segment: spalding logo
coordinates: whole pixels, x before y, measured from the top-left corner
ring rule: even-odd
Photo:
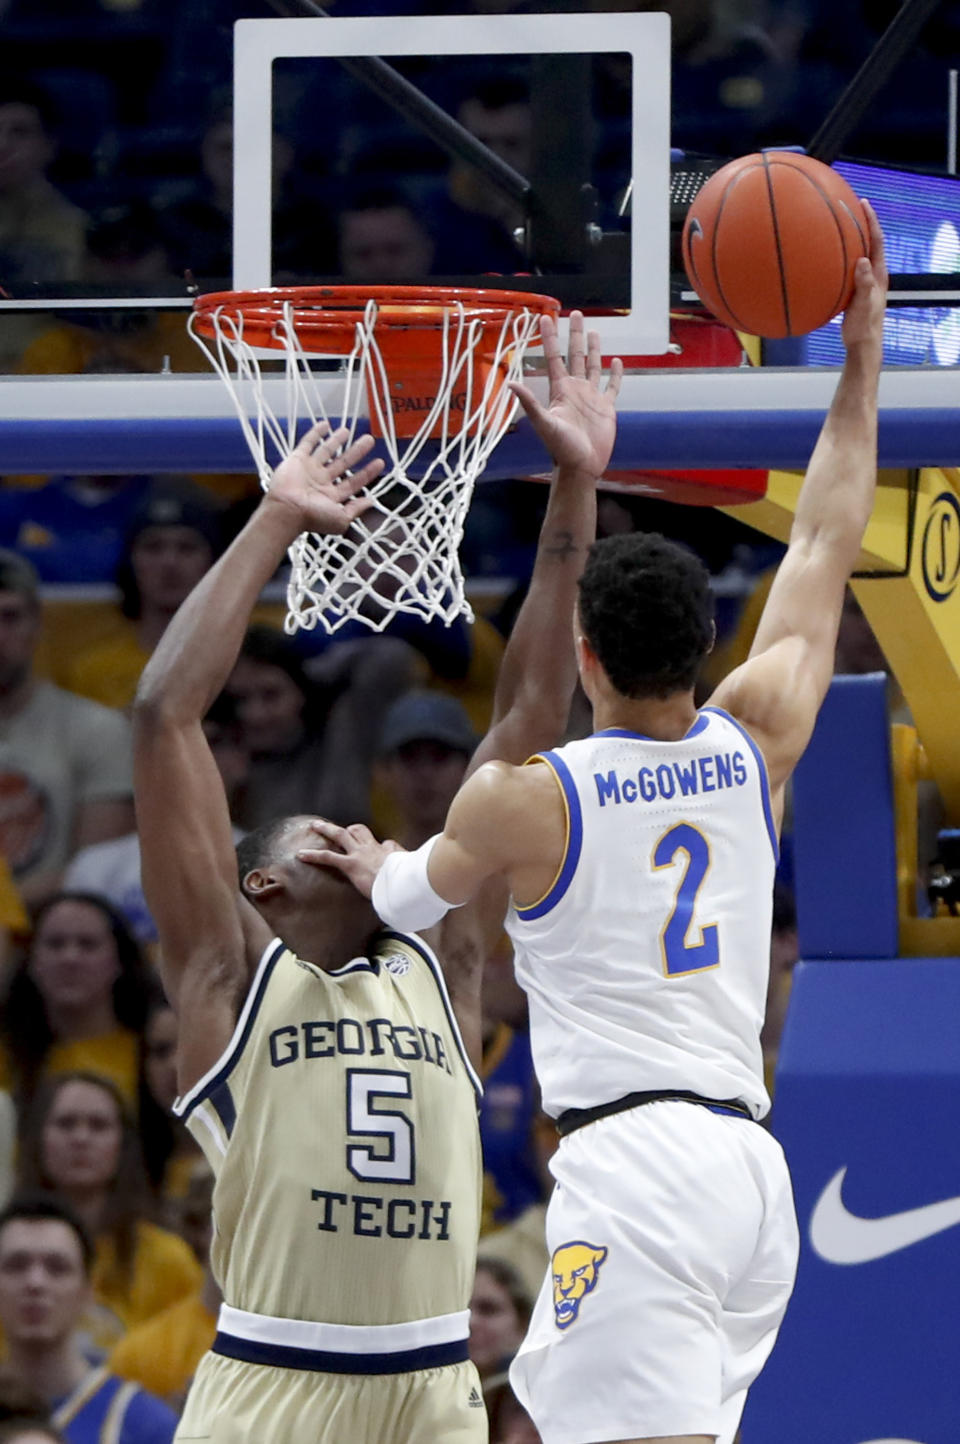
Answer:
[[[597,1285],[600,1267],[608,1256],[608,1248],[581,1241],[573,1241],[556,1249],[552,1256],[552,1271],[555,1315],[558,1328],[565,1329],[578,1319],[581,1302]]]

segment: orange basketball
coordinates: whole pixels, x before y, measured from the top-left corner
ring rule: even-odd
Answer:
[[[799,336],[820,327],[845,308],[852,296],[856,261],[869,253],[869,230],[863,207],[848,183],[827,165],[796,152],[768,151],[742,157],[721,168],[699,191],[686,218],[682,240],[684,266],[691,285],[711,313],[735,330],[769,338]]]

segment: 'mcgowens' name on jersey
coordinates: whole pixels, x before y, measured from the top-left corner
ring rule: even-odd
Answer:
[[[623,775],[614,770],[594,773],[599,805],[646,802],[698,795],[746,785],[748,774],[743,752],[736,751],[697,758],[684,763],[663,763],[655,767],[641,767],[636,774]]]

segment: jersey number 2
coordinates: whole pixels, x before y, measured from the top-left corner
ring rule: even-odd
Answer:
[[[414,1183],[415,1172],[414,1126],[404,1112],[382,1105],[385,1098],[412,1098],[411,1079],[408,1073],[384,1071],[347,1069],[347,1133],[351,1136],[362,1136],[373,1141],[365,1144],[348,1144],[346,1152],[347,1167],[354,1177],[364,1181],[390,1181],[400,1183]]]
[[[713,968],[719,964],[718,928],[715,924],[699,928],[699,942],[687,941],[694,928],[694,915],[698,893],[710,865],[710,850],[708,841],[698,829],[687,823],[680,823],[669,829],[657,842],[653,855],[653,867],[658,869],[672,865],[678,853],[686,853],[686,864],[677,890],[673,909],[661,934],[661,946],[666,974],[670,976]]]

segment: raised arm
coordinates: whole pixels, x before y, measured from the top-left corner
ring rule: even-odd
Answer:
[[[551,486],[529,588],[511,634],[498,675],[491,726],[470,762],[468,776],[492,758],[519,764],[536,751],[557,744],[566,725],[577,675],[571,628],[577,584],[596,533],[596,487],[609,462],[616,431],[615,404],[622,376],[622,364],[615,359],[603,388],[600,337],[595,331],[585,335],[582,314],[574,311],[570,318],[568,364],[564,364],[555,323],[545,317],[541,330],[550,387],[548,407],[543,407],[526,387],[513,387],[554,462]]]
[[[774,793],[782,788],[808,743],[820,707],[830,683],[845,588],[855,565],[874,501],[877,466],[877,393],[881,364],[887,277],[882,233],[870,204],[864,201],[870,227],[871,259],[858,262],[854,296],[845,315],[842,332],[847,355],[835,396],[814,451],[801,491],[786,555],[775,577],[748,660],[721,683],[710,702],[728,710],[750,730],[764,753]]]
[[[270,937],[265,924],[239,893],[228,806],[221,780],[200,723],[234,666],[254,604],[290,544],[301,531],[343,532],[368,504],[355,494],[382,469],[379,461],[360,466],[373,441],[367,436],[337,457],[346,433],[327,434],[326,424],[313,428],[276,472],[271,487],[245,528],[179,609],[144,671],[134,708],[134,783],[145,895],[158,927],[165,989],[181,1020],[179,1069],[181,1088],[189,1087],[216,1061],[229,1041],[254,960]],[[361,467],[349,479],[343,474],[351,467]]]
[[[564,365],[554,325],[547,319],[542,328],[551,395],[546,409],[524,387],[516,387],[523,406],[554,460],[553,480],[531,584],[502,661],[491,728],[475,754],[465,782],[451,808],[444,833],[431,843],[430,875],[443,877],[443,897],[459,903],[478,894],[485,880],[502,874],[504,861],[493,844],[520,837],[511,811],[529,788],[529,775],[546,769],[524,769],[521,777],[516,766],[538,750],[555,745],[563,736],[576,677],[572,625],[577,585],[596,526],[596,485],[610,461],[616,426],[615,404],[623,369],[616,359],[603,388],[599,335],[585,336],[582,315],[572,313],[568,365]],[[300,854],[307,860],[339,867],[367,894],[392,844],[378,845],[366,829],[318,824],[318,833],[339,850],[320,848]],[[502,882],[477,899],[483,930],[500,930],[505,909],[506,889]],[[461,954],[458,937],[470,920],[453,915],[445,926],[441,947],[452,989],[457,987],[450,959]],[[408,923],[415,930],[437,921],[444,909],[437,908]],[[553,785],[543,789],[543,808],[562,810]],[[488,803],[498,797],[496,822],[489,823]]]

